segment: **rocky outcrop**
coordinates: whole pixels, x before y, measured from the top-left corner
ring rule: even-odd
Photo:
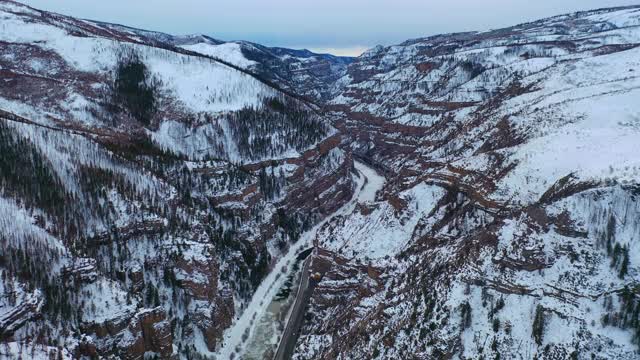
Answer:
[[[174,271],[179,287],[184,290],[186,295],[195,306],[191,306],[187,309],[195,327],[202,332],[206,344],[210,351],[214,351],[218,343],[224,329],[230,326],[234,313],[233,298],[228,290],[220,291],[218,283],[219,274],[217,264],[211,261],[207,262],[196,259],[186,260],[180,258]],[[187,330],[187,334],[192,334],[192,330]]]
[[[81,354],[88,356],[92,353],[108,354],[134,360],[144,359],[146,352],[154,353],[163,358],[169,358],[173,351],[173,336],[170,322],[166,317],[164,310],[160,307],[151,309],[142,309],[128,317],[115,318],[99,324],[87,324],[83,326],[83,333],[94,335],[94,340],[90,342],[81,342],[77,350]]]
[[[301,339],[304,349],[306,339],[315,338],[330,338],[343,337],[344,341],[325,342],[319,346],[320,353],[313,352],[314,356],[323,357],[336,357],[343,353],[344,347],[354,346],[358,337],[366,335],[366,324],[371,319],[362,319],[358,316],[359,312],[356,307],[364,300],[382,292],[380,277],[384,270],[373,266],[360,263],[348,259],[325,249],[317,248],[312,257],[312,267],[311,272],[321,274],[321,280],[314,286],[300,341]],[[350,328],[348,334],[337,334],[335,329]]]
[[[32,294],[25,294],[25,298],[15,306],[9,309],[3,308],[0,314],[0,340],[4,341],[11,338],[15,331],[19,329],[28,322],[39,316],[43,304],[43,300],[39,293],[34,293]]]
[[[62,276],[68,280],[72,280],[75,282],[91,282],[95,281],[98,276],[95,259],[85,258],[74,259],[73,263],[67,266],[62,269]]]
[[[155,353],[162,358],[169,358],[173,351],[172,347],[173,339],[170,322],[166,318],[164,311],[160,308],[142,310],[136,314],[127,327],[127,332],[120,341],[119,346],[121,346],[124,354],[124,358],[132,360],[142,360],[147,352]]]

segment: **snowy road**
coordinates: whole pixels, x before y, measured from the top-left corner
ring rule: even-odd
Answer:
[[[272,300],[285,282],[298,253],[311,246],[317,232],[321,227],[335,216],[352,213],[357,203],[373,201],[377,192],[384,184],[385,179],[370,168],[362,163],[355,161],[355,167],[358,172],[358,176],[353,178],[356,183],[356,190],[351,200],[337,211],[303,234],[298,242],[290,247],[288,251],[278,262],[271,272],[263,281],[254,294],[250,302],[238,320],[225,332],[222,346],[215,354],[207,352],[205,347],[199,350],[214,356],[219,359],[228,359],[235,355],[236,358],[244,353],[247,339],[251,338],[255,329],[257,322],[266,312]]]
[[[282,360],[290,358],[295,346],[295,342],[299,334],[300,327],[301,327],[306,306],[307,303],[312,290],[309,285],[309,267],[311,263],[312,254],[305,261],[301,273],[300,283],[296,292],[295,302],[288,318],[286,322],[284,330],[273,360]]]

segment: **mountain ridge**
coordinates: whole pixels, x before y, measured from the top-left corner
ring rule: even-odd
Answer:
[[[329,103],[339,128],[354,141],[349,145],[355,156],[381,169],[388,181],[372,202],[361,205],[360,210],[326,225],[316,239],[324,276],[315,289],[305,317],[312,319],[303,326],[294,359],[335,358],[534,358],[543,359],[637,358],[638,330],[633,312],[637,305],[637,272],[633,253],[637,252],[636,196],[638,164],[635,159],[637,130],[638,63],[640,8],[636,7],[575,13],[491,31],[439,35],[370,50],[350,64],[342,94]]]

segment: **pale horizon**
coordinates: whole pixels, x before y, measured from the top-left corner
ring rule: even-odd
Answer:
[[[163,0],[143,1],[113,0],[108,2],[89,0],[26,0],[22,3],[36,8],[81,18],[114,23],[176,35],[203,34],[226,41],[241,40],[251,41],[264,45],[300,49],[343,56],[355,56],[378,45],[394,45],[410,39],[445,33],[468,31],[482,31],[504,27],[542,18],[576,11],[615,6],[636,5],[640,2],[633,0],[568,0],[560,2],[553,0],[541,0],[534,2],[523,0],[488,0],[481,2],[470,0],[453,0],[446,2],[407,0],[399,0],[392,2],[380,0],[353,0],[348,2],[333,0],[328,0],[321,3],[286,0],[277,0],[266,2],[255,0],[242,0],[215,4],[205,0]]]
[[[360,55],[372,47],[366,46],[360,46],[356,45],[356,46],[338,48],[324,47],[314,47],[294,46],[291,48],[298,49],[306,49],[315,53],[324,54],[329,54],[337,56],[345,56],[356,57]]]

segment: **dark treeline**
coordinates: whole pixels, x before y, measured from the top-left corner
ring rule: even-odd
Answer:
[[[0,190],[11,197],[21,199],[29,207],[37,207],[53,215],[63,215],[66,195],[64,188],[54,172],[51,163],[43,157],[38,149],[29,141],[18,136],[4,121],[0,121]]]
[[[158,108],[158,96],[160,85],[160,81],[152,76],[146,65],[139,54],[130,48],[122,48],[118,53],[118,60],[114,75],[114,79],[104,100],[109,112],[116,114],[125,112],[145,126],[150,125],[154,115]]]
[[[241,155],[245,158],[255,160],[278,156],[290,149],[297,150],[303,150],[324,138],[328,134],[328,129],[324,122],[315,114],[298,101],[284,98],[269,98],[264,101],[264,106],[257,108],[248,107],[233,113],[230,117],[230,125],[233,136],[237,143]]]

